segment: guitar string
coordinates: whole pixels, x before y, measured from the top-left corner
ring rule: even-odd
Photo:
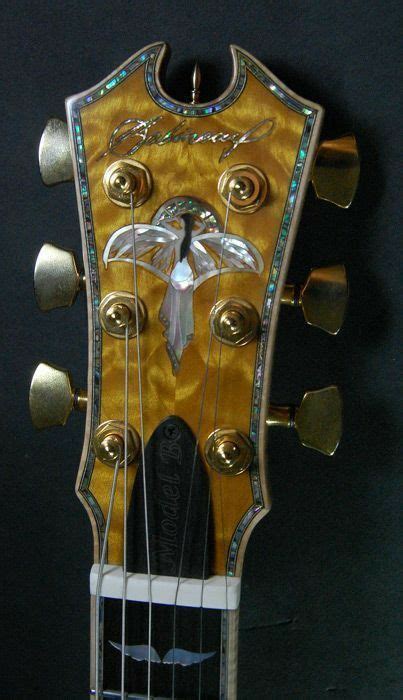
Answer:
[[[222,333],[220,339],[218,370],[218,376],[216,388],[215,410],[214,421],[214,431],[217,429],[217,424],[220,384],[219,381],[221,364],[222,350]],[[223,495],[222,481],[223,477],[223,473],[220,470],[219,475],[219,491],[220,499],[221,521],[221,525],[223,546],[225,547],[225,535],[224,518]],[[228,624],[228,585],[227,564],[225,561],[225,624]],[[226,672],[224,680],[225,690],[227,686],[228,677],[228,663],[226,666]],[[223,621],[221,615],[221,632],[222,634]],[[222,648],[222,635],[221,637],[221,650]]]
[[[201,700],[202,684],[202,662],[201,658],[203,641],[203,611],[204,587],[208,541],[209,523],[211,500],[211,489],[209,481],[208,500],[206,514],[206,520],[204,541],[203,560],[202,582],[201,593],[201,598],[199,616],[199,626],[200,630],[199,639],[199,651],[200,657],[199,662],[198,685],[198,698]]]
[[[203,639],[203,605],[205,577],[205,563],[207,552],[208,530],[208,521],[210,508],[211,488],[209,485],[208,508],[205,528],[205,540],[203,566],[202,592],[200,610],[200,624],[199,647],[200,654],[202,653]],[[221,329],[219,343],[219,350],[216,387],[214,409],[213,435],[217,428],[218,409],[219,403],[220,378],[223,340],[222,342],[222,331]],[[223,504],[222,479],[223,473],[220,471],[218,472],[219,484],[221,519],[222,540],[225,545],[224,513]],[[226,603],[225,610],[228,614],[228,584],[227,569],[225,566],[225,597]],[[200,657],[199,664],[199,700],[201,700],[202,679],[202,662]]]
[[[95,639],[95,648],[96,652],[95,659],[95,699],[100,700],[99,656],[100,652],[100,601],[104,567],[106,559],[107,547],[112,515],[114,500],[115,496],[119,469],[122,456],[120,447],[115,465],[109,501],[103,541],[97,580],[95,604],[96,612]],[[103,697],[103,693],[101,689],[101,697]]]
[[[145,533],[147,565],[148,591],[148,649],[147,672],[147,700],[151,699],[151,645],[152,623],[152,598],[151,575],[149,535],[148,518],[147,481],[146,472],[144,431],[143,408],[142,379],[139,312],[138,291],[137,266],[137,256],[136,241],[134,219],[134,199],[132,191],[130,196],[131,214],[132,240],[133,264],[133,276],[136,312],[136,336],[138,379],[139,410],[140,418],[140,432],[141,448],[144,503]]]
[[[209,338],[205,368],[202,387],[202,391],[195,446],[192,465],[190,483],[186,511],[179,566],[175,595],[173,615],[173,634],[172,647],[173,651],[172,666],[171,700],[175,700],[175,659],[176,637],[176,620],[177,604],[180,586],[187,532],[189,521],[194,476],[200,438],[209,370],[209,364],[212,346],[213,332],[212,326],[210,326]],[[231,192],[229,192],[227,201],[225,217],[217,278],[213,307],[215,306],[218,300],[221,274],[223,265],[224,255],[225,241],[227,230],[231,196]],[[202,571],[202,592],[204,589],[204,583],[205,571]],[[202,564],[205,569],[205,559]]]
[[[124,382],[124,478],[123,501],[123,555],[122,578],[122,614],[121,637],[121,700],[125,699],[125,657],[126,619],[127,580],[127,502],[128,468],[128,394],[129,374],[128,370],[129,364],[129,320],[125,325],[125,359]]]

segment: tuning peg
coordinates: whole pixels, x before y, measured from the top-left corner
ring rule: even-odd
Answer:
[[[67,181],[73,181],[73,164],[71,154],[67,124],[56,118],[52,118],[47,123],[42,135],[39,146],[39,166],[42,179],[45,185],[52,185]]]
[[[311,179],[317,198],[328,201],[342,208],[349,208],[354,198],[358,183],[360,171],[360,159],[356,139],[352,133],[335,139],[323,141],[319,146],[313,168]]]
[[[78,292],[85,287],[85,277],[78,272],[75,256],[73,252],[56,246],[50,243],[44,243],[37,257],[34,272],[34,287],[36,299],[39,307],[43,312],[55,308],[71,306],[74,302]]]
[[[301,443],[305,446],[316,450],[326,455],[330,456],[334,454],[340,442],[342,431],[342,400],[338,387],[330,386],[320,390],[306,392],[299,407],[291,406],[279,406],[271,405],[266,423],[269,427],[278,426],[296,429]]]
[[[29,395],[29,404],[32,421],[35,427],[39,429],[65,424],[72,410],[86,411],[87,397],[83,390],[73,388],[69,371],[41,362],[37,367],[32,378]]]
[[[318,327],[330,334],[335,335],[339,332],[344,320],[348,296],[348,282],[344,265],[335,265],[335,266],[312,269],[304,285],[286,284],[283,289],[281,300],[283,304],[301,308],[306,322],[310,325]]]

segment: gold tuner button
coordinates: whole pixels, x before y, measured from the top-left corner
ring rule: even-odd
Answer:
[[[212,309],[210,315],[210,324],[214,337],[219,341],[231,346],[242,346],[247,344],[253,340],[258,334],[260,322],[259,315],[255,307],[246,300],[235,297],[231,297],[217,302]]]
[[[52,185],[68,181],[74,180],[73,170],[73,166],[69,141],[68,129],[66,123],[56,118],[52,118],[47,123],[42,135],[39,146],[39,165],[41,177],[45,185]]]
[[[348,298],[348,282],[344,265],[337,265],[327,267],[312,269],[303,287],[297,285],[285,284],[281,299],[283,304],[301,308],[306,322],[310,325],[320,328],[330,334],[336,335],[342,327],[345,315]]]
[[[223,202],[227,205],[229,198],[230,200],[229,209],[239,213],[252,213],[256,211],[264,204],[267,199],[268,191],[268,183],[265,174],[258,168],[249,164],[239,164],[225,170],[220,177],[218,184],[218,191]]]
[[[266,423],[269,427],[276,426],[296,429],[302,445],[318,451],[331,457],[335,452],[340,442],[342,431],[342,401],[339,389],[335,386],[330,386],[320,390],[306,392],[299,407],[289,406],[279,406],[271,405]]]
[[[97,459],[108,466],[115,467],[118,459],[119,461],[119,466],[123,466],[125,461],[125,426],[124,422],[115,420],[108,420],[99,425],[94,434],[92,441],[92,447]],[[140,449],[140,439],[136,430],[129,424],[127,427],[127,463],[129,464],[138,460]]]
[[[208,464],[216,471],[225,475],[235,476],[245,471],[253,461],[254,451],[253,445],[248,436],[238,430],[232,429],[216,429],[207,439],[205,447],[205,456]]]
[[[34,272],[34,287],[36,299],[39,307],[42,311],[47,311],[55,308],[72,306],[78,293],[85,285],[85,278],[78,271],[74,253],[46,242],[42,247],[37,257]]]
[[[113,163],[106,169],[103,179],[103,186],[105,193],[110,200],[119,206],[126,207],[130,207],[132,200],[135,207],[142,205],[149,197],[152,191],[153,184],[151,174],[148,168],[137,160],[121,159]]]
[[[311,179],[317,198],[328,201],[342,208],[349,208],[354,198],[358,184],[360,172],[360,161],[357,143],[353,133],[335,139],[323,141],[319,146],[313,168]]]
[[[32,421],[34,426],[39,429],[65,424],[72,410],[85,411],[87,406],[87,397],[84,391],[73,388],[69,371],[41,362],[37,367],[32,378],[29,395],[29,404]]]
[[[145,325],[147,316],[146,309],[144,302],[138,297],[138,304],[134,295],[128,292],[117,291],[110,293],[103,298],[99,307],[99,316],[101,325],[104,331],[113,337],[118,338],[125,338],[127,325],[129,332],[129,337],[132,338],[137,335],[136,313],[138,313],[138,329],[140,333],[143,330]]]

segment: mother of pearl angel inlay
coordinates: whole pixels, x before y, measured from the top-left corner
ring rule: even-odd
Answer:
[[[163,280],[168,285],[159,313],[159,318],[164,327],[167,349],[174,373],[178,372],[183,351],[194,336],[193,294],[202,283],[214,276],[231,272],[249,272],[261,274],[264,266],[261,254],[251,242],[235,234],[222,231],[218,217],[209,206],[194,198],[176,197],[163,204],[153,218],[151,224],[141,223],[122,227],[111,234],[104,249],[103,261],[106,268],[111,262],[122,262],[133,263],[133,233],[134,229],[137,264]],[[140,259],[153,251],[150,262]]]

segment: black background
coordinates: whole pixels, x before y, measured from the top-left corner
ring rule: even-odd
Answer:
[[[27,408],[28,387],[33,368],[41,358],[71,369],[77,384],[85,385],[87,348],[85,300],[81,297],[72,309],[43,315],[36,308],[31,287],[34,259],[44,239],[80,251],[80,238],[74,190],[69,184],[48,190],[41,184],[36,160],[37,144],[48,116],[64,116],[64,98],[91,86],[137,50],[155,40],[167,40],[173,49],[165,86],[174,97],[188,99],[190,71],[196,56],[202,67],[204,100],[218,96],[230,80],[231,66],[228,44],[237,43],[258,57],[290,88],[327,108],[324,135],[331,137],[354,130],[362,152],[362,177],[356,201],[347,213],[308,196],[289,275],[301,281],[311,266],[344,261],[348,267],[351,289],[349,313],[342,333],[335,339],[307,326],[291,310],[282,312],[277,344],[272,397],[278,401],[299,400],[305,388],[315,388],[335,382],[342,387],[345,401],[345,433],[340,449],[332,460],[300,448],[294,435],[272,433],[270,471],[274,502],[272,512],[256,529],[247,548],[242,602],[239,665],[239,698],[399,698],[403,690],[398,678],[398,432],[398,255],[399,161],[398,43],[400,15],[397,2],[327,2],[323,1],[223,2],[27,2],[19,1],[2,6],[2,198],[1,313],[3,342],[1,358],[2,453],[1,488],[3,617],[0,696],[8,699],[39,698],[84,699],[88,693],[88,574],[91,563],[91,533],[86,514],[73,493],[83,437],[83,419],[74,414],[66,428],[36,434],[31,426]]]

